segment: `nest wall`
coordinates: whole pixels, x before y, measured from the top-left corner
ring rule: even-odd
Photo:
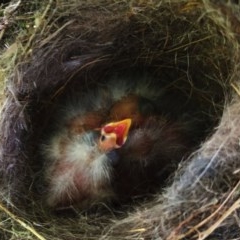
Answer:
[[[206,1],[126,1],[69,1],[37,3],[38,11],[43,14],[35,17],[35,30],[19,35],[16,41],[18,54],[10,56],[10,67],[2,62],[6,78],[4,98],[1,119],[1,201],[4,205],[0,218],[4,222],[3,239],[90,239],[233,239],[240,236],[238,212],[239,202],[239,169],[240,165],[239,152],[239,127],[240,104],[238,92],[239,83],[238,74],[239,49],[236,5]],[[145,203],[133,204],[131,212],[123,211],[120,215],[110,211],[106,213],[78,213],[64,218],[48,211],[42,203],[39,191],[41,187],[41,169],[44,162],[38,155],[38,147],[58,103],[63,101],[69,94],[76,94],[90,87],[96,88],[110,76],[116,73],[123,75],[127,72],[151,73],[156,82],[156,87],[163,91],[162,110],[174,117],[186,113],[200,119],[201,126],[195,134],[202,136],[198,140],[198,148],[188,159],[181,163],[165,185],[168,185]],[[20,9],[23,13],[26,9],[20,5]]]

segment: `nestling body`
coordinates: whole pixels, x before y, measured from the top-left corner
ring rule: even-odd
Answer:
[[[64,112],[58,128],[49,139],[43,150],[46,163],[45,172],[45,179],[48,185],[47,204],[52,207],[65,207],[73,204],[85,209],[94,203],[113,199],[130,198],[140,194],[144,194],[159,186],[163,175],[172,163],[180,161],[189,151],[191,147],[187,130],[184,125],[171,120],[161,115],[157,105],[161,92],[150,82],[145,79],[133,85],[129,80],[116,79],[107,82],[105,87],[100,88],[96,91],[90,90],[86,93],[80,94],[77,104],[68,106]]]

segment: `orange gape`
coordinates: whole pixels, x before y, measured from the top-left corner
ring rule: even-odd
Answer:
[[[114,149],[119,148],[126,142],[128,135],[129,130],[131,125],[131,119],[127,119],[117,122],[112,122],[105,125],[101,128],[101,136],[99,140],[99,148],[104,151],[110,151]]]

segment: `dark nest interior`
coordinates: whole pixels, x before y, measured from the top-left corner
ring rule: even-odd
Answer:
[[[238,7],[237,3],[201,0],[135,1],[69,1],[61,0],[3,4],[2,33],[1,38],[5,44],[2,48],[1,72],[0,76],[4,91],[2,95],[0,173],[1,184],[0,227],[0,239],[168,239],[240,239],[239,215],[240,198],[239,193],[240,182],[239,173],[240,166],[239,147],[240,130],[239,67],[239,46]],[[89,95],[89,102],[94,98],[96,89],[105,89],[112,78],[117,87],[120,81],[131,82],[131,86],[140,86],[146,77],[150,79],[151,91],[158,95],[155,104],[159,114],[183,125],[183,133],[188,149],[184,154],[176,155],[170,165],[170,171],[158,178],[154,178],[133,196],[125,199],[126,192],[124,188],[117,197],[117,203],[103,202],[93,209],[79,209],[75,206],[67,209],[54,210],[46,206],[44,198],[47,190],[43,175],[46,160],[41,154],[41,147],[50,135],[56,118],[60,117],[59,108],[70,101],[82,101],[81,95]],[[122,178],[131,179],[128,169],[138,167],[134,165],[124,169]],[[153,167],[157,171],[164,167],[160,160],[154,162]],[[158,138],[159,145],[165,147],[166,137]]]

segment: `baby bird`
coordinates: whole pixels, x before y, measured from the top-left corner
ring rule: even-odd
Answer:
[[[89,113],[84,116],[76,118],[69,121],[63,130],[52,138],[48,148],[45,152],[51,162],[48,166],[46,172],[46,178],[49,185],[47,200],[47,204],[52,207],[64,207],[74,204],[81,205],[81,209],[104,199],[109,199],[113,197],[113,192],[111,188],[112,168],[112,163],[114,156],[108,155],[113,149],[119,148],[125,143],[131,123],[131,119],[127,119],[117,122],[112,122],[102,127],[99,131],[95,126],[101,126],[101,122],[98,113]]]
[[[61,120],[57,129],[49,138],[48,142],[43,146],[43,155],[46,163],[44,175],[48,190],[46,201],[49,206],[55,208],[68,207],[72,204],[84,209],[98,202],[131,197],[148,192],[151,188],[160,185],[163,173],[169,164],[181,160],[189,151],[190,147],[187,130],[180,124],[163,117],[157,105],[161,92],[153,86],[151,82],[141,79],[133,84],[127,79],[115,79],[106,83],[105,87],[81,93],[79,99],[76,104],[70,104],[62,114]]]

